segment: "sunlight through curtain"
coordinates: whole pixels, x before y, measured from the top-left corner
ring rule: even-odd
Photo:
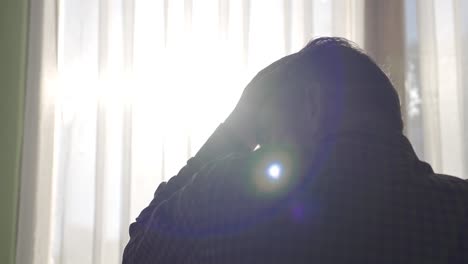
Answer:
[[[273,61],[302,47],[315,35],[340,35],[362,42],[361,27],[355,20],[359,13],[357,1],[294,1],[272,0],[265,1],[189,0],[153,1],[135,0],[61,0],[58,11],[58,72],[59,86],[56,100],[55,145],[56,187],[57,193],[53,205],[56,209],[54,217],[52,259],[58,263],[117,263],[128,238],[128,225],[148,203],[159,183],[174,175],[201,146],[211,133],[233,108],[244,87],[254,74]]]
[[[440,0],[406,0],[406,31],[407,59],[406,94],[408,105],[407,119],[408,135],[421,159],[426,160],[432,165],[435,171],[460,176],[466,179],[467,167],[468,144],[466,135],[468,127],[468,81],[466,73],[468,69],[468,47],[465,43],[468,39],[468,19],[462,15],[468,13],[468,2],[461,0],[444,1]]]

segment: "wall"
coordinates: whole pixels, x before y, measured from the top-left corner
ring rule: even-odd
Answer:
[[[16,229],[20,165],[23,117],[23,105],[25,82],[27,40],[28,0],[2,0],[0,3],[0,211],[0,262],[5,264],[14,263],[16,238]]]

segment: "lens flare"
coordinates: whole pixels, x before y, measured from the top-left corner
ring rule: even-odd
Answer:
[[[276,179],[278,179],[281,175],[281,166],[279,164],[275,163],[271,165],[270,165],[268,169],[268,174],[271,178]]]

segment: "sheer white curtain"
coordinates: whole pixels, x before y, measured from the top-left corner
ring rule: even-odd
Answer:
[[[430,162],[436,171],[456,175],[467,179],[468,149],[467,135],[468,131],[468,80],[466,72],[468,71],[468,20],[465,14],[468,12],[468,1],[462,0],[453,0],[449,1],[439,0],[406,0],[407,60],[406,96],[408,104],[407,121],[407,131],[422,158]]]
[[[345,36],[366,48],[365,0],[63,0],[31,1],[31,29],[26,126],[31,131],[25,137],[18,246],[18,263],[118,263],[128,238],[128,225],[149,202],[157,185],[175,174],[198,149],[234,106],[245,84],[262,68],[276,59],[299,49],[313,37],[326,35]],[[416,35],[417,56],[409,65],[407,85],[408,132],[421,154],[434,164],[437,170],[462,176],[466,160],[465,123],[467,112],[467,78],[461,74],[467,67],[467,50],[461,43],[467,40],[466,19],[461,16],[463,7],[467,12],[466,1],[408,1],[405,5],[407,24],[412,26],[410,17],[419,18],[413,27],[407,26],[407,35]],[[449,13],[440,13],[436,5],[443,5]]]

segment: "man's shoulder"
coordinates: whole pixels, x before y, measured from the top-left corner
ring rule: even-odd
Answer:
[[[468,204],[468,181],[460,178],[449,175],[434,173],[423,175],[419,175],[422,177],[415,177],[419,180],[411,181],[410,186],[413,191],[413,198],[418,200],[422,203],[426,204],[428,203],[434,206],[441,206],[448,208],[465,211],[467,214]]]
[[[430,173],[425,176],[425,182],[434,188],[442,189],[447,190],[465,192],[467,196],[468,194],[468,180],[466,179],[461,179],[461,178],[449,175],[436,173]]]

